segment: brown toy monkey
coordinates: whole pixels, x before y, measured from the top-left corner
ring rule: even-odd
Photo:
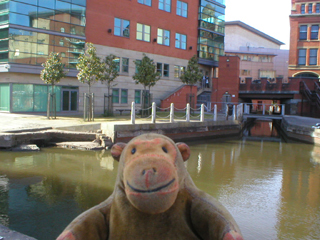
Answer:
[[[201,239],[243,240],[238,226],[228,211],[215,199],[196,187],[186,169],[184,163],[190,156],[189,147],[184,143],[174,143],[170,138],[157,134],[145,134],[132,139],[128,144],[118,143],[111,148],[111,155],[119,162],[118,173],[114,191],[108,199],[78,216],[59,236],[57,240],[90,240],[131,239],[135,240],[146,239],[194,240]]]

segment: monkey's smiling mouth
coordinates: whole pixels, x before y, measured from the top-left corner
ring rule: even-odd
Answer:
[[[166,184],[159,187],[153,189],[145,190],[138,189],[134,187],[127,181],[127,185],[134,191],[138,193],[150,193],[157,192],[167,187],[172,184],[175,180],[175,178],[174,178]]]

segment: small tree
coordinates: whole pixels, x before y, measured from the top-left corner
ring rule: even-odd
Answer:
[[[158,72],[156,72],[156,66],[154,62],[154,61],[144,54],[144,55],[141,61],[133,61],[136,65],[136,72],[133,76],[133,80],[134,79],[136,84],[142,84],[144,87],[144,92],[146,93],[147,86],[149,88],[149,92],[150,92],[150,88],[153,87],[160,78],[161,74]],[[146,108],[150,106],[146,106],[146,99],[148,99],[147,101],[150,105],[150,94],[148,95],[142,97],[144,97],[143,102],[143,108]]]
[[[106,56],[104,60],[102,62],[103,72],[102,76],[100,80],[102,82],[106,82],[107,84],[107,91],[108,105],[107,112],[105,109],[105,114],[108,115],[112,115],[112,100],[110,92],[111,88],[111,83],[119,76],[119,72],[118,65],[114,60],[116,56],[112,54],[111,54],[107,56]]]
[[[192,93],[192,86],[198,82],[201,81],[202,77],[202,73],[200,71],[198,63],[198,59],[196,55],[195,55],[188,61],[188,65],[186,71],[180,76],[180,80],[185,84],[189,85],[190,87],[190,95],[187,101],[190,103],[191,103]]]
[[[80,82],[88,84],[88,92],[89,90],[88,97],[88,102],[86,98],[87,95],[85,93],[84,102],[84,118],[88,118],[89,121],[93,120],[93,96],[91,93],[91,87],[95,82],[100,80],[101,79],[103,70],[102,65],[99,58],[96,53],[96,49],[92,43],[86,43],[86,48],[85,53],[80,55],[76,67],[79,72],[77,75],[77,77]]]
[[[56,83],[59,83],[62,78],[66,76],[66,74],[64,70],[64,64],[62,63],[62,59],[58,52],[57,53],[51,52],[48,58],[45,63],[42,64],[43,69],[40,74],[40,78],[47,84],[51,84],[51,89],[52,93],[50,98],[50,93],[48,92],[47,114],[47,117],[50,118],[50,105],[52,105],[52,107],[54,114],[54,118],[56,118],[56,101],[54,93],[54,87]]]

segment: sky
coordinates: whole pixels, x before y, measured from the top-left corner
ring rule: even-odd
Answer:
[[[291,0],[269,0],[265,1],[253,0],[225,0],[226,9],[225,16],[225,21],[241,21],[250,26],[284,43],[281,47],[281,49],[289,49],[290,27],[289,20],[289,16],[291,13]]]

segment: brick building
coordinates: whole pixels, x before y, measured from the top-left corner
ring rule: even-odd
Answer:
[[[290,18],[290,25],[291,29],[290,36],[289,69],[289,77],[314,77],[318,78],[320,74],[319,61],[319,49],[320,45],[319,36],[320,12],[320,2],[315,0],[306,1],[300,0],[292,0],[292,8]]]
[[[136,0],[130,1],[120,0],[116,1],[112,0],[12,0],[0,2],[0,111],[15,112],[45,112],[49,87],[40,80],[39,74],[42,69],[41,65],[52,51],[60,52],[63,58],[63,62],[68,70],[68,74],[55,88],[58,112],[81,112],[83,108],[83,95],[88,89],[87,85],[79,82],[76,77],[77,72],[75,68],[78,57],[82,52],[86,42],[91,42],[95,45],[99,57],[103,58],[110,54],[114,54],[119,67],[119,77],[115,80],[112,91],[114,108],[129,108],[133,100],[139,108],[140,104],[143,86],[135,84],[132,78],[136,70],[134,61],[142,59],[144,53],[156,63],[157,71],[161,73],[161,79],[151,90],[155,102],[159,104],[161,100],[183,85],[179,78],[191,57],[197,55],[204,76],[211,78],[215,76],[219,61],[219,56],[224,55],[224,28],[225,0],[203,0],[199,1],[185,0]],[[95,95],[95,111],[101,114],[104,110],[105,95],[107,91],[106,84],[96,83],[90,88]],[[209,98],[213,87],[206,85],[205,89],[199,93],[200,98]]]

